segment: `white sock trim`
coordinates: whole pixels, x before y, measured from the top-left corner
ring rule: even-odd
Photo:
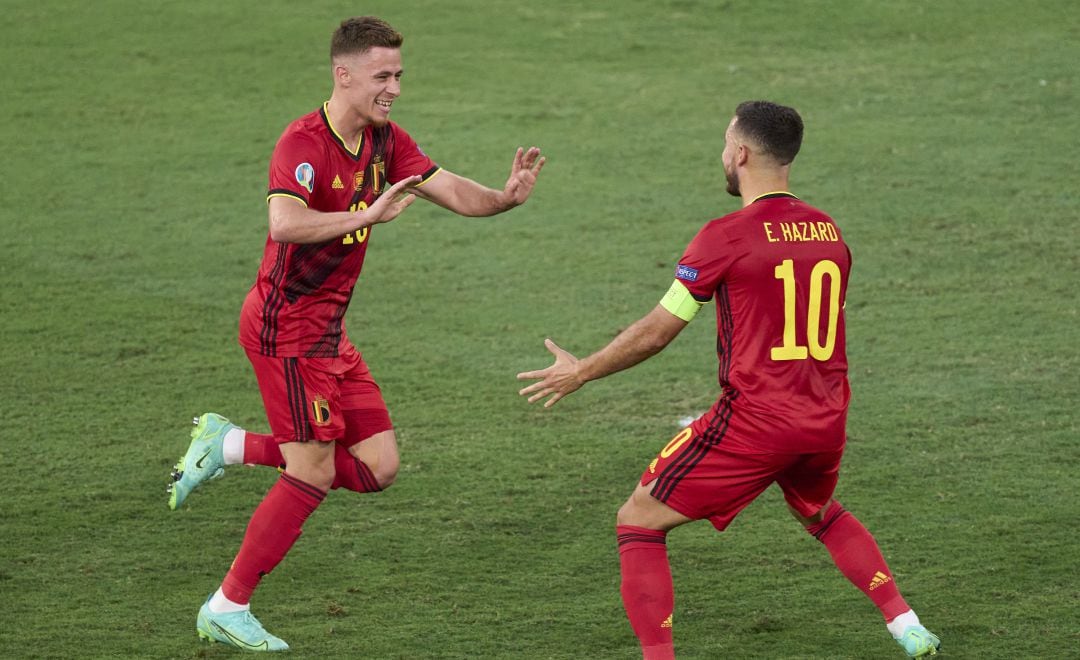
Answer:
[[[244,453],[244,442],[246,434],[246,430],[239,428],[235,428],[229,430],[225,435],[223,442],[223,457],[226,465],[234,465],[243,463]]]
[[[208,604],[208,607],[212,613],[218,614],[245,611],[250,609],[250,604],[242,604],[236,603],[228,599],[224,594],[220,587],[211,597]]]
[[[886,624],[891,635],[895,638],[900,638],[907,627],[915,625],[920,625],[920,620],[913,610],[908,610],[895,618]]]

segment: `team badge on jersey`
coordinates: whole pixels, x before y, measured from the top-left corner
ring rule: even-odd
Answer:
[[[359,192],[362,188],[364,180],[364,171],[358,171],[354,173],[354,191]]]
[[[297,166],[295,172],[295,177],[298,183],[302,185],[309,193],[313,192],[315,172],[311,164],[304,162]]]
[[[313,411],[315,425],[319,426],[323,426],[329,423],[331,418],[331,413],[329,403],[325,398],[317,396],[311,403]]]
[[[682,279],[692,282],[696,281],[699,273],[697,269],[680,264],[677,265],[676,272],[676,277]]]
[[[380,194],[383,182],[385,178],[385,165],[381,156],[376,155],[372,162],[372,187],[373,191],[376,195]]]

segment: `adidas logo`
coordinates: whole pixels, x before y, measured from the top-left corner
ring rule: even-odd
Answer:
[[[332,184],[332,189],[343,189],[344,187],[343,183],[339,175],[335,175]]]
[[[669,614],[667,618],[661,623],[661,628],[672,628],[673,622],[673,614]]]
[[[871,591],[892,581],[891,577],[880,571],[876,572],[869,585],[869,590]]]

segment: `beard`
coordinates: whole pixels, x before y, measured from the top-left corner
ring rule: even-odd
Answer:
[[[370,125],[376,128],[380,128],[387,125],[390,121],[389,117],[385,117],[381,115],[376,115],[372,114],[369,118]]]
[[[731,195],[737,197],[741,196],[739,181],[738,176],[736,172],[727,172],[725,169],[725,177],[727,182],[726,191]]]

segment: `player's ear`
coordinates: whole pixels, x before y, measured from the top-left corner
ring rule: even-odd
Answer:
[[[737,147],[735,157],[735,164],[738,166],[745,166],[750,156],[750,148],[744,143],[740,143]]]
[[[348,68],[343,63],[335,62],[333,66],[333,71],[335,82],[340,85],[347,86],[351,81],[351,74]]]

